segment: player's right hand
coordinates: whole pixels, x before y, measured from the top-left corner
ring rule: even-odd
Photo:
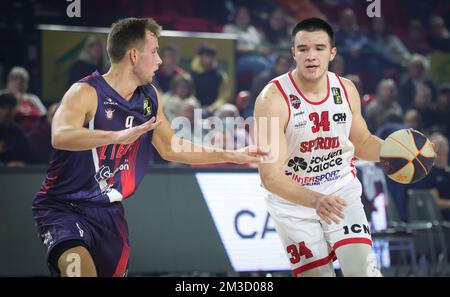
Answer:
[[[323,195],[317,197],[316,204],[316,212],[320,218],[328,224],[332,224],[333,222],[337,224],[345,217],[343,211],[346,206],[345,200],[337,196],[329,195]]]
[[[154,129],[158,126],[160,125],[161,121],[156,121],[156,117],[152,117],[151,119],[141,125],[126,129],[118,131],[115,132],[112,143],[117,144],[130,144],[134,142],[142,135]]]

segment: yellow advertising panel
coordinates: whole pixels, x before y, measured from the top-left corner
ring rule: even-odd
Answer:
[[[109,28],[97,28],[42,25],[38,27],[42,32],[42,75],[41,79],[42,89],[42,97],[44,101],[59,101],[69,87],[69,72],[71,67],[79,57],[85,43],[91,35],[99,36],[102,41],[105,48]],[[181,65],[187,70],[189,70],[191,60],[197,53],[199,47],[205,43],[211,44],[217,48],[217,57],[221,68],[226,71],[230,79],[232,91],[233,95],[235,83],[234,79],[235,75],[235,35],[216,33],[201,33],[170,31],[163,31],[159,41],[160,49],[169,43],[178,47],[180,51]]]

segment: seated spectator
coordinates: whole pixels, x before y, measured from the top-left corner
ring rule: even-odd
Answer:
[[[339,24],[335,34],[335,41],[336,45],[347,64],[347,73],[358,73],[363,70],[365,63],[364,64],[363,50],[368,44],[368,38],[364,32],[359,27],[354,10],[347,8],[340,13]]]
[[[264,87],[273,79],[289,71],[293,64],[293,60],[291,56],[286,53],[277,56],[275,64],[270,68],[262,72],[256,76],[253,80],[250,91],[250,101],[248,106],[247,106],[243,115],[244,117],[251,116],[253,113],[254,104],[257,97]]]
[[[218,67],[217,52],[214,46],[204,45],[199,48],[198,55],[192,60],[191,67],[191,73],[194,83],[197,98],[202,106],[211,114],[218,108],[230,100],[230,90],[228,74]]]
[[[179,65],[180,61],[180,57],[179,50],[175,45],[170,44],[163,47],[161,54],[162,63],[159,68],[155,75],[155,80],[154,78],[155,83],[158,87],[163,93],[168,92],[170,88],[170,84],[173,78],[178,75],[183,75],[187,72]]]
[[[431,189],[438,205],[441,208],[443,216],[445,220],[450,220],[450,168],[448,160],[449,158],[449,146],[448,139],[443,135],[439,133],[434,133],[430,136],[430,140],[436,147],[436,157],[434,162],[434,166],[429,175],[417,183],[412,185],[414,188]]]
[[[403,118],[403,121],[405,128],[410,128],[414,129],[418,131],[423,131],[423,125],[422,118],[419,112],[415,109],[409,109],[405,114]]]
[[[236,87],[237,91],[248,90],[255,75],[263,71],[271,66],[269,59],[266,58],[267,50],[263,45],[263,37],[251,22],[250,14],[247,7],[241,5],[237,10],[233,18],[233,23],[225,25],[223,32],[228,33],[237,34],[236,51],[237,55],[236,68]]]
[[[400,85],[399,89],[400,95],[399,101],[401,106],[406,110],[411,108],[418,88],[422,85],[426,85],[430,88],[432,95],[432,102],[436,97],[436,88],[434,83],[428,75],[429,63],[427,59],[423,55],[414,54],[411,58],[409,64],[408,73],[405,77]]]
[[[413,108],[420,114],[422,119],[423,128],[427,133],[435,123],[435,116],[434,111],[432,107],[432,100],[431,95],[432,97],[431,91],[429,87],[425,85],[422,85],[417,88],[415,97],[414,98]]]
[[[33,145],[33,149],[30,152],[30,164],[47,164],[51,161],[51,157],[54,151],[51,142],[51,125],[53,117],[60,103],[54,103],[49,107],[47,115],[41,116],[40,121],[27,132],[26,135],[28,142]]]
[[[169,91],[161,96],[164,106],[164,112],[169,122],[177,115],[182,102],[188,99],[192,99],[198,102],[197,98],[195,97],[195,93],[194,84],[190,75],[186,74],[184,75],[178,75],[173,78],[171,82]]]
[[[107,56],[105,52],[105,47],[102,40],[99,36],[95,35],[90,35],[86,40],[78,58],[70,68],[69,73],[68,88],[74,83],[96,71],[103,73],[107,68]]]
[[[28,130],[39,121],[39,117],[48,113],[38,96],[27,92],[29,84],[29,73],[24,67],[13,67],[9,73],[7,78],[6,91],[14,94],[18,101],[18,102],[15,114],[15,121],[21,126],[24,131]]]
[[[245,126],[244,125],[244,119],[240,117],[239,111],[235,105],[227,103],[215,111],[214,116],[220,119],[224,125],[224,130],[226,130],[224,141],[225,143],[225,148],[230,150],[239,149],[244,147],[250,144],[249,134],[248,134]]]
[[[263,45],[267,49],[270,54],[289,51],[291,47],[291,38],[285,13],[281,8],[277,8],[271,12],[267,21],[263,23],[262,28]]]
[[[339,76],[344,76],[345,72],[345,62],[342,56],[338,54],[337,54],[333,60],[330,64],[330,71],[333,72]]]
[[[443,132],[448,139],[450,136],[450,83],[445,83],[439,87],[438,92],[436,105],[434,107],[435,121],[437,125],[439,130]]]
[[[368,127],[370,131],[374,132],[380,127],[382,118],[379,116],[384,114],[391,113],[395,114],[401,117],[403,116],[402,108],[400,106],[397,101],[397,88],[394,80],[390,79],[384,79],[379,83],[375,97],[367,106],[365,109],[365,117]]]
[[[421,54],[422,55],[426,55],[432,51],[432,47],[427,41],[422,22],[419,20],[410,20],[408,27],[407,37],[405,41],[405,45],[411,53]]]
[[[441,16],[435,16],[437,15],[431,17],[430,22],[430,33],[429,42],[432,47],[434,51],[440,51],[444,53],[450,52],[450,35],[449,31],[446,26],[444,20]]]
[[[244,54],[259,52],[262,44],[262,36],[256,28],[251,24],[251,20],[250,13],[247,7],[241,5],[237,10],[233,18],[233,22],[224,26],[223,31],[225,33],[231,33],[237,35],[237,39],[236,48],[238,55],[246,55]]]
[[[29,148],[27,140],[20,126],[14,122],[14,115],[18,102],[17,98],[11,93],[4,93],[0,95],[0,164],[8,166],[24,166],[29,160]]]

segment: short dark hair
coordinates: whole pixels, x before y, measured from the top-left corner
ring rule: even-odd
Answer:
[[[112,63],[116,63],[121,61],[127,51],[131,48],[140,46],[145,42],[147,30],[153,33],[157,38],[163,28],[151,18],[125,18],[113,23],[111,31],[108,36],[107,43],[107,51]]]
[[[5,109],[11,109],[16,107],[18,103],[18,101],[16,97],[13,93],[7,92],[0,94],[0,108]]]
[[[205,55],[215,56],[217,54],[217,50],[215,46],[210,44],[202,44],[198,51],[199,56],[200,55]]]
[[[309,18],[300,22],[293,28],[292,33],[292,43],[294,44],[296,34],[300,31],[314,32],[317,31],[324,31],[328,34],[330,41],[331,47],[335,47],[334,32],[330,24],[322,19],[318,18]]]

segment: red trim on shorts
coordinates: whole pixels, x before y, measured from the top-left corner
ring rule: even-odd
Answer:
[[[351,244],[359,243],[363,244],[367,244],[371,246],[372,246],[372,242],[370,239],[366,238],[348,238],[336,242],[333,247],[333,250],[335,250],[340,247],[344,245]]]
[[[127,235],[126,231],[125,231],[122,226],[122,230],[120,231],[123,244],[121,255],[121,256],[114,272],[113,277],[120,277],[125,276],[126,271],[127,271],[129,255],[129,246],[127,242]]]
[[[341,79],[337,74],[335,74],[339,81],[342,88],[343,88],[346,99],[346,100],[348,103],[350,109],[353,113],[351,105],[348,98],[348,94],[346,88]]]
[[[315,105],[319,105],[323,103],[329,98],[330,92],[330,84],[328,74],[327,72],[327,93],[326,95],[321,101],[317,102],[310,101],[301,91],[297,85],[292,75],[293,71],[289,71],[288,75],[292,83],[298,92],[304,100],[311,104]]]
[[[289,122],[291,116],[291,112],[289,100],[286,94],[282,88],[280,82],[277,80],[273,80],[272,83],[274,83],[282,94],[284,98],[287,105],[288,110],[289,114],[288,121]]]
[[[309,270],[325,265],[337,259],[334,251],[335,250],[331,251],[329,255],[323,258],[309,263],[294,269],[293,272],[294,275],[297,276],[302,273]]]

